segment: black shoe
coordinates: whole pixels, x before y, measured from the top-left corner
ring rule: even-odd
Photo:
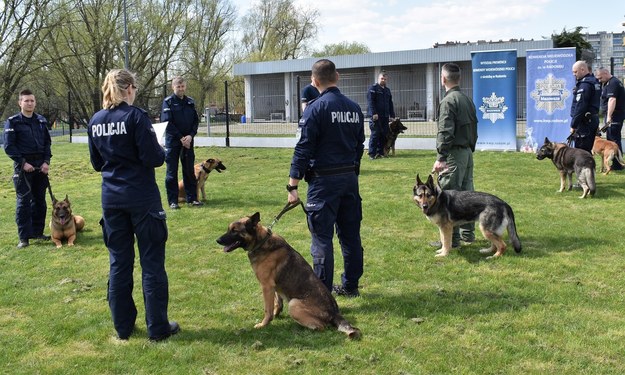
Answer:
[[[429,243],[429,246],[437,248],[442,248],[442,243],[439,241],[434,241]],[[460,246],[460,244],[458,243],[456,244],[452,243],[452,248],[459,248]]]
[[[174,321],[170,321],[169,324],[169,331],[161,335],[149,337],[150,342],[151,341],[156,342],[162,341],[167,339],[171,336],[176,334],[180,331],[180,327],[178,323]]]
[[[49,236],[41,234],[30,238],[31,239],[35,239],[45,241],[49,241],[51,238],[51,236]]]
[[[169,209],[175,209],[173,210],[180,209],[180,206],[176,203],[171,203],[169,207],[171,208]]]
[[[188,205],[191,206],[195,207],[199,207],[204,205],[204,203],[196,200],[195,201],[189,202]]]
[[[344,296],[350,298],[359,297],[360,295],[358,289],[347,289],[344,287],[340,285],[334,285],[332,289],[332,292],[336,294],[338,296]]]
[[[129,333],[125,334],[120,334],[118,331],[118,339],[123,340],[125,341],[129,339],[130,336],[134,333],[135,327],[133,327],[131,331]]]
[[[18,249],[24,248],[29,246],[29,240],[20,240],[20,241],[17,246]]]

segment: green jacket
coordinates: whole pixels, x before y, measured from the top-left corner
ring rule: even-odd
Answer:
[[[448,154],[452,148],[469,148],[474,152],[477,139],[477,120],[476,109],[472,99],[460,91],[459,86],[455,86],[447,91],[439,106],[438,113],[438,129],[436,145],[437,149],[437,160],[442,161],[446,161]]]

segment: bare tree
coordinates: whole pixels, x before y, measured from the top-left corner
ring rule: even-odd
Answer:
[[[297,9],[291,0],[260,0],[259,4],[255,4],[242,19],[243,38],[242,42],[248,56],[247,61],[254,61],[282,60],[299,58],[307,52],[307,43],[315,38],[317,34],[317,28],[316,24],[319,14],[317,10]]]

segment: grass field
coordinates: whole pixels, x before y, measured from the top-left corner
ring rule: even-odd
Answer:
[[[223,174],[212,173],[208,180],[208,199],[204,207],[168,211],[167,267],[170,284],[170,318],[179,322],[183,330],[166,342],[154,344],[147,341],[141,293],[140,270],[137,260],[134,293],[139,312],[136,332],[127,343],[116,340],[106,300],[108,257],[100,233],[100,177],[90,166],[86,144],[54,144],[50,181],[57,197],[69,195],[76,213],[84,216],[88,224],[72,248],[55,249],[52,243],[33,242],[29,248],[18,250],[11,162],[7,156],[0,158],[0,358],[0,373],[21,374],[542,374],[625,374],[625,329],[623,203],[625,192],[625,172],[597,176],[597,194],[593,199],[579,200],[580,191],[556,193],[560,179],[551,161],[538,161],[532,154],[484,152],[475,153],[475,189],[498,195],[514,208],[524,252],[517,254],[511,249],[501,259],[486,261],[477,251],[487,244],[478,232],[478,242],[453,251],[448,258],[436,258],[427,243],[438,238],[438,231],[412,203],[412,188],[417,172],[426,177],[435,159],[432,151],[398,151],[397,157],[363,162],[360,180],[364,214],[362,229],[365,266],[360,299],[337,298],[344,316],[364,333],[361,341],[350,341],[332,328],[319,333],[299,327],[287,314],[260,331],[252,327],[263,318],[261,292],[244,250],[225,254],[215,240],[234,219],[259,211],[267,226],[286,203],[286,184],[292,151],[287,149],[197,148],[197,160],[218,156],[228,168]],[[309,260],[309,236],[303,212],[293,209],[272,228]],[[340,279],[342,261],[337,250],[335,281]],[[156,171],[163,196],[164,166]]]

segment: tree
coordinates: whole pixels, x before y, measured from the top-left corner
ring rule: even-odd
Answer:
[[[247,61],[262,61],[295,59],[300,57],[307,52],[307,42],[314,40],[317,34],[316,22],[320,12],[316,10],[297,9],[291,0],[260,0],[260,3],[252,7],[242,19],[243,36],[242,42],[247,54]]]
[[[582,60],[586,61],[590,64],[593,62],[595,55],[592,50],[592,46],[584,37],[581,32],[586,27],[578,26],[572,31],[567,31],[565,27],[560,34],[552,34],[552,40],[554,41],[555,47],[559,48],[568,47],[576,47],[576,60]]]
[[[331,44],[324,45],[321,50],[317,51],[312,54],[313,57],[323,57],[345,55],[365,54],[371,52],[369,48],[366,44],[357,42],[350,42],[344,41],[339,43]]]

